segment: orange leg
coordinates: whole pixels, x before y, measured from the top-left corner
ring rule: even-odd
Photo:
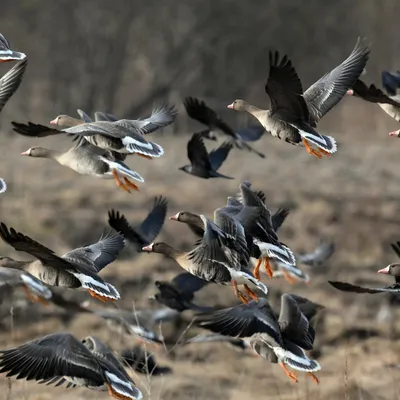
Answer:
[[[153,157],[146,155],[138,153],[134,153],[137,155],[143,158],[150,159],[148,160],[153,160]]]
[[[258,301],[258,297],[254,291],[252,291],[245,283],[244,288],[246,292],[250,297],[251,298],[256,301]]]
[[[271,280],[273,276],[273,272],[270,264],[269,259],[270,258],[266,257],[264,259],[264,266],[268,275]]]
[[[139,191],[139,187],[129,180],[128,178],[124,177],[124,180],[125,184],[127,187],[137,191]]]
[[[315,156],[316,157],[320,159],[322,159],[322,157],[321,153],[317,150],[311,148],[306,139],[302,138],[302,141],[308,153]]]
[[[318,148],[319,152],[328,157],[331,157],[332,155],[332,154],[328,152],[323,149],[319,148],[319,150]]]
[[[312,372],[308,372],[307,375],[311,377],[316,384],[319,384],[319,380]]]
[[[249,303],[249,299],[248,299],[239,291],[237,283],[235,280],[232,280],[232,283],[234,290],[235,295],[244,303],[246,304]]]
[[[285,279],[292,285],[296,282],[296,279],[290,275],[287,271],[283,270],[282,272]]]
[[[116,181],[116,185],[129,193],[130,193],[129,187],[128,189],[121,181],[118,175],[118,174],[114,168],[112,171],[112,173]]]
[[[262,258],[261,258],[259,259],[258,259],[257,263],[253,271],[254,277],[258,280],[260,280],[260,272],[259,272],[262,260]]]
[[[114,301],[116,300],[103,296],[102,296],[89,289],[88,290],[89,294],[96,299],[105,303],[107,303],[107,301]]]
[[[28,286],[24,285],[23,287],[26,295],[29,300],[33,302],[39,302],[46,306],[50,305],[49,304],[49,302],[48,302],[44,299],[42,297],[33,295],[31,291],[29,290]]]
[[[297,376],[293,373],[289,371],[286,367],[283,362],[280,362],[279,364],[282,368],[287,376],[295,383],[298,383]]]

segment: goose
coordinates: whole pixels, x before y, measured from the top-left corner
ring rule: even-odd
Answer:
[[[57,162],[61,165],[69,168],[82,175],[86,175],[104,179],[115,179],[116,185],[126,192],[131,193],[130,188],[139,192],[139,187],[129,179],[144,183],[144,178],[137,172],[130,169],[123,161],[125,155],[118,153],[104,150],[93,145],[81,138],[73,147],[64,152],[37,146],[29,148],[20,155],[36,158],[45,158],[53,160]]]
[[[396,262],[390,264],[386,267],[382,269],[378,270],[378,273],[388,275],[392,275],[395,279],[395,283],[391,285],[386,286],[379,288],[371,288],[363,287],[349,283],[337,281],[328,281],[330,285],[341,291],[359,293],[367,293],[371,294],[382,293],[389,293],[396,294],[400,293],[400,262]],[[393,250],[400,259],[400,243],[399,241],[390,245]]]
[[[25,235],[0,223],[0,236],[3,241],[18,251],[23,251],[38,259],[34,261],[18,261],[4,257],[0,259],[0,266],[7,268],[13,268],[29,273],[47,285],[69,288],[85,288],[91,296],[101,301],[114,301],[120,298],[118,291],[111,285],[103,281],[97,274],[106,266],[115,260],[124,246],[124,238],[116,232],[101,237],[97,243],[75,249],[59,257],[51,250]]]
[[[352,87],[352,88],[348,90],[347,94],[360,98],[367,102],[376,103],[391,117],[400,123],[400,95],[389,96],[385,94],[382,90],[378,88],[373,84],[367,86],[362,80],[358,79]],[[389,132],[389,136],[394,136],[398,137],[400,131]]]
[[[156,361],[154,354],[149,353],[140,345],[136,345],[135,347],[128,349],[123,350],[121,353],[121,357],[125,363],[131,367],[135,372],[149,376],[156,376],[168,374],[172,373],[172,369],[168,367],[163,367],[159,365],[159,361]]]
[[[244,149],[257,154],[260,158],[265,158],[265,155],[252,148],[247,142],[259,140],[266,130],[260,125],[252,125],[236,132],[212,109],[203,101],[193,97],[186,97],[184,101],[184,105],[187,113],[190,117],[208,126],[208,130],[201,132],[201,136],[212,140],[215,139],[214,131],[222,132],[224,136],[231,140],[228,142],[231,143],[238,149]]]
[[[160,344],[164,343],[164,339],[162,335],[156,331],[156,326],[163,322],[173,321],[177,318],[179,318],[179,312],[166,308],[155,310],[136,310],[114,309],[99,309],[93,310],[94,314],[99,316],[105,320],[110,329],[120,334],[123,333],[129,336],[135,336],[147,343],[156,344]]]
[[[25,271],[12,268],[7,268],[0,266],[0,289],[6,286],[11,287],[23,287],[25,291],[27,298],[33,302],[40,302],[47,305],[49,300],[53,297],[52,291],[41,281],[29,273]],[[0,265],[12,263],[11,259],[7,257],[0,257]]]
[[[314,129],[321,118],[328,112],[343,98],[347,91],[361,74],[369,58],[370,49],[358,39],[355,48],[347,59],[329,73],[322,77],[303,93],[302,84],[292,63],[287,56],[280,57],[277,51],[269,53],[270,70],[265,89],[271,100],[271,106],[269,110],[260,109],[239,98],[227,107],[237,111],[245,111],[253,115],[271,135],[292,144],[304,146],[308,153],[320,159],[324,155],[329,156],[337,151],[336,141],[333,137],[320,134]],[[310,144],[316,145],[318,149],[313,149]]]
[[[179,169],[187,173],[204,179],[216,178],[235,179],[222,174],[217,171],[221,166],[227,157],[232,148],[232,144],[226,142],[216,149],[208,153],[200,133],[195,133],[188,142],[187,147],[187,152],[188,158],[191,164],[180,167]]]
[[[261,254],[257,257],[258,261],[253,272],[254,275],[259,281],[260,277],[260,267],[263,259],[264,261],[264,266],[269,277],[273,278],[273,272],[269,260],[271,258],[296,266],[296,260],[294,254],[289,247],[278,241],[277,228],[273,221],[271,213],[265,204],[265,197],[263,192],[261,198],[259,192],[256,192],[251,189],[251,182],[247,181],[243,181],[240,186],[240,190],[239,199],[228,198],[228,204],[224,208],[230,215],[234,215],[242,210],[243,206],[260,208],[262,212],[261,216],[258,220],[257,225],[252,227],[248,232],[254,239],[254,245],[258,247]],[[286,214],[281,222],[288,216],[288,210],[286,210]]]
[[[196,243],[196,247],[189,252],[184,252],[174,248],[163,242],[156,242],[143,248],[144,251],[163,254],[168,257],[172,258],[183,268],[188,272],[198,277],[207,281],[222,285],[232,285],[236,296],[243,302],[248,302],[250,299],[238,290],[238,285],[242,285],[250,298],[257,299],[257,295],[253,292],[249,286],[260,290],[265,294],[269,293],[267,287],[256,279],[252,273],[247,269],[250,255],[243,227],[238,218],[233,218],[226,214],[222,210],[218,209],[214,211],[214,222],[203,215],[199,215],[203,222],[204,235],[201,240]],[[249,213],[246,217],[250,224],[258,215],[252,210],[246,209]]]
[[[162,196],[155,197],[152,208],[145,219],[139,224],[137,224],[133,227],[129,224],[125,216],[118,211],[113,209],[108,212],[108,222],[111,227],[118,232],[123,235],[126,241],[133,246],[136,252],[142,252],[143,247],[153,242],[159,234],[164,224],[167,212],[168,202],[166,198]]]
[[[176,275],[171,281],[160,281],[158,280],[154,282],[159,291],[148,299],[153,299],[162,304],[172,309],[182,312],[189,309],[199,311],[204,309],[204,307],[200,307],[192,303],[195,293],[200,290],[209,283],[209,282],[187,272]]]
[[[111,397],[118,399],[126,399],[138,400],[143,398],[142,394],[116,357],[108,347],[98,339],[91,335],[80,341],[69,333],[53,333],[11,349],[0,351],[0,373],[8,372],[6,376],[15,376],[19,379],[34,380],[40,383],[53,384],[60,386],[67,382],[67,388],[77,386],[99,391],[108,391]]]
[[[92,144],[105,150],[115,151],[119,153],[128,154],[137,153],[150,158],[159,157],[164,154],[163,148],[157,144],[146,140],[143,135],[149,133],[166,126],[173,122],[177,114],[173,106],[165,105],[165,106],[154,108],[152,114],[149,118],[138,120],[131,120],[123,119],[116,121],[98,121],[79,124],[71,126],[71,117],[64,115],[60,115],[50,122],[52,124],[69,127],[60,130],[43,126],[38,126],[30,123],[19,130],[19,133],[31,137],[43,137],[65,133],[84,137],[88,141]],[[20,124],[13,121],[14,128],[18,128]]]
[[[216,333],[245,340],[255,353],[273,363],[279,363],[284,372],[293,382],[298,383],[297,375],[287,370],[286,364],[297,371],[305,371],[318,384],[318,378],[312,373],[322,369],[318,362],[307,357],[305,350],[312,350],[315,336],[315,332],[308,320],[301,310],[296,300],[299,296],[295,297],[289,294],[283,294],[281,298],[281,310],[278,318],[273,311],[267,299],[263,298],[257,302],[253,301],[233,307],[198,315],[195,320],[197,325]]]
[[[9,41],[3,36],[5,35],[0,34],[0,62],[8,62],[13,61],[24,60],[27,56],[23,53],[12,50]]]

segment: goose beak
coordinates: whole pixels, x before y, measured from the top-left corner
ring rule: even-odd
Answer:
[[[382,269],[378,270],[378,273],[383,274],[389,274],[390,265]]]
[[[227,108],[232,109],[234,108],[234,103],[233,103],[229,105],[228,104]]]
[[[178,213],[174,215],[169,217],[169,220],[178,221],[179,215],[179,213]]]
[[[142,248],[142,251],[148,252],[152,252],[153,250],[153,244],[151,244]]]
[[[389,136],[398,137],[400,137],[400,130],[395,131],[389,132]]]
[[[50,121],[50,124],[57,125],[57,118],[55,119]]]
[[[30,149],[27,150],[21,153],[21,155],[25,156],[29,156],[30,154]]]
[[[353,89],[349,89],[346,94],[349,95],[354,95],[354,90]]]

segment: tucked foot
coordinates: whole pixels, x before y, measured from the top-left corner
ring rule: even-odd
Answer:
[[[107,301],[113,301],[115,300],[104,296],[102,296],[95,292],[89,289],[88,291],[91,296],[96,299],[105,303],[107,303]]]
[[[287,376],[295,383],[298,383],[297,376],[293,373],[289,371],[286,367],[283,362],[280,362],[279,364],[284,371]]]
[[[245,283],[244,288],[246,292],[250,297],[251,298],[256,301],[258,301],[258,297],[254,291],[252,291]]]
[[[125,396],[114,391],[110,384],[106,383],[106,384],[108,391],[109,395],[114,398],[121,400],[131,400],[131,397]]]
[[[28,286],[24,285],[23,287],[27,298],[32,302],[39,302],[46,306],[50,305],[49,304],[49,302],[48,302],[44,299],[42,297],[33,295],[31,291],[29,290]]]
[[[137,155],[143,158],[150,159],[148,160],[153,160],[153,157],[146,155],[138,153],[134,153]]]
[[[134,190],[139,191],[139,187],[133,183],[133,182],[128,179],[129,178],[124,177],[125,186]]]
[[[239,291],[237,283],[235,280],[232,280],[232,283],[234,290],[235,295],[244,303],[246,304],[249,303],[249,299],[246,297]]]
[[[322,159],[322,156],[320,152],[319,151],[312,148],[311,147],[307,141],[306,139],[302,138],[302,141],[308,153],[315,156],[316,157],[320,159]]]
[[[296,283],[296,279],[290,275],[287,271],[283,270],[282,273],[285,279],[292,285]]]
[[[312,372],[308,372],[307,375],[311,377],[313,381],[317,384],[319,384],[319,380]]]
[[[114,168],[112,171],[112,173],[115,179],[116,183],[117,186],[122,188],[124,190],[129,193],[131,193],[128,187],[125,186],[123,182],[122,183],[118,174]]]
[[[323,155],[324,155],[330,158],[332,155],[332,154],[323,149],[319,148],[319,152]]]
[[[262,260],[262,258],[258,259],[257,263],[253,271],[253,273],[254,277],[258,280],[260,280],[260,272],[259,272]]]
[[[271,280],[273,276],[273,272],[270,264],[269,259],[270,258],[266,257],[264,259],[264,266],[266,270],[267,274],[268,275]]]

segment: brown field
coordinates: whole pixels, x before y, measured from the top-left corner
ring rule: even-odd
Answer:
[[[377,312],[389,303],[385,295],[368,295],[344,294],[329,287],[327,279],[336,279],[373,285],[390,284],[392,279],[376,275],[377,269],[396,259],[390,248],[390,242],[400,239],[400,196],[397,161],[400,141],[386,136],[397,125],[376,108],[355,99],[346,99],[320,125],[319,132],[329,132],[339,140],[339,152],[331,159],[316,160],[304,151],[269,137],[264,138],[256,145],[267,154],[264,161],[245,152],[234,151],[220,171],[237,179],[230,181],[197,179],[177,170],[186,160],[186,140],[190,136],[183,132],[181,137],[154,133],[152,138],[165,147],[165,157],[152,161],[131,157],[127,163],[142,174],[146,181],[139,193],[128,194],[115,187],[114,182],[80,176],[50,161],[19,157],[19,153],[34,145],[67,148],[70,139],[31,140],[4,133],[0,138],[1,149],[0,170],[10,189],[0,197],[1,220],[42,242],[61,254],[70,248],[96,240],[107,223],[107,210],[115,208],[123,212],[131,222],[138,221],[146,214],[154,196],[162,194],[168,197],[170,216],[182,209],[211,215],[214,209],[224,203],[226,196],[236,193],[241,179],[251,179],[255,188],[265,190],[271,210],[286,204],[292,211],[279,236],[296,251],[312,250],[321,237],[331,238],[336,243],[336,252],[322,273],[308,271],[313,278],[309,286],[299,283],[292,287],[282,279],[269,282],[265,274],[263,281],[270,285],[271,301],[279,307],[279,292],[295,292],[327,307],[317,322],[316,354],[322,367],[319,387],[300,372],[298,385],[290,383],[278,366],[218,343],[175,347],[170,350],[148,346],[148,352],[154,352],[161,365],[171,366],[173,373],[162,377],[133,376],[146,398],[167,400],[266,399],[336,399],[398,399],[400,372],[385,365],[400,362],[399,323],[385,319],[377,319]],[[80,337],[93,334],[107,341],[117,351],[133,345],[135,338],[122,338],[110,333],[103,322],[94,316],[78,315],[66,325],[61,321],[56,308],[20,303],[11,308],[8,299],[1,307],[0,349],[8,348],[47,333],[67,330]],[[102,275],[119,288],[122,295],[117,307],[141,309],[149,306],[148,296],[154,292],[154,280],[171,278],[180,271],[178,266],[158,255],[142,255],[132,259],[132,251],[125,250],[121,259],[105,269]],[[105,399],[108,395],[84,389],[51,388],[2,376],[3,399],[49,399],[55,396],[61,399]],[[231,289],[210,285],[197,294],[196,304],[227,306],[236,303]],[[194,239],[185,226],[167,220],[160,239],[187,250]],[[21,258],[5,244],[1,244],[1,254]],[[23,299],[22,292],[16,292],[13,299]],[[87,299],[86,293],[79,292],[76,296]],[[395,305],[392,309],[396,320],[398,313]],[[91,306],[99,306],[94,299]]]

